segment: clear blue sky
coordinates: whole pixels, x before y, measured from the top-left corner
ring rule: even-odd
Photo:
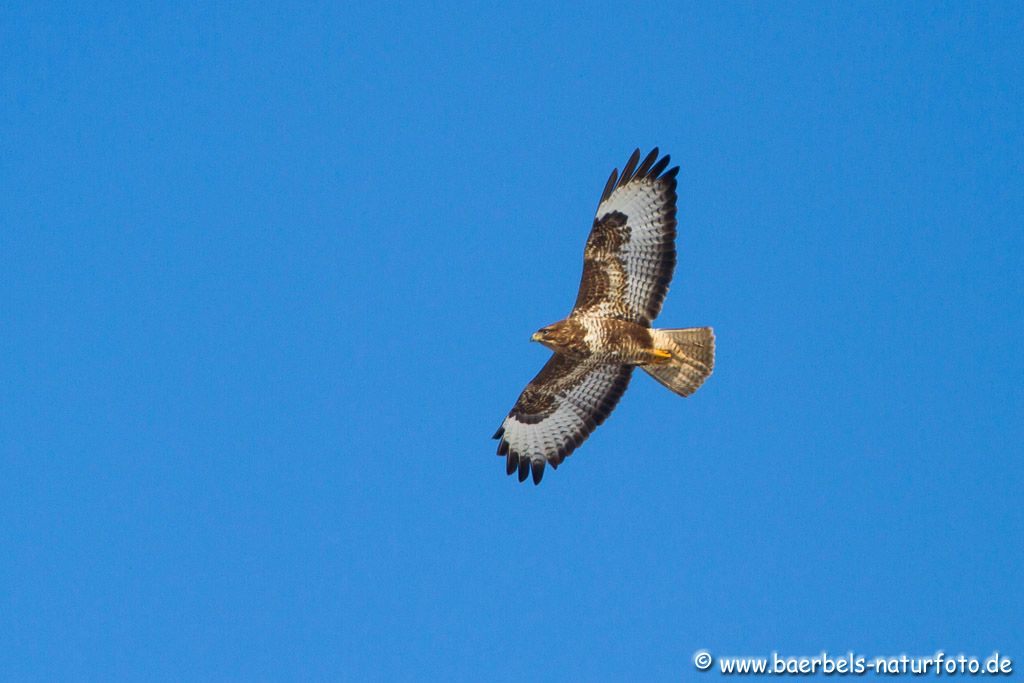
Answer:
[[[311,7],[115,7],[18,3],[0,9],[0,668],[13,679],[701,680],[690,659],[699,647],[717,654],[1006,652],[1024,672],[1024,386],[1024,96],[1023,11],[1018,3],[607,4],[568,9],[555,3],[377,6],[330,2]],[[714,325],[720,346],[715,376],[686,401],[639,374],[610,420],[539,488],[507,478],[490,436],[547,355],[528,335],[567,313],[576,295],[583,245],[606,175],[636,148],[658,145],[679,164],[679,265],[660,325]]]

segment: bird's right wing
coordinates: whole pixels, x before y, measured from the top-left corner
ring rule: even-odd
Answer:
[[[506,456],[507,474],[518,472],[519,481],[524,481],[531,472],[535,484],[540,482],[547,462],[555,468],[607,418],[628,386],[632,371],[632,366],[601,364],[586,360],[576,360],[555,353],[535,378],[528,384],[494,436],[500,440],[497,453]]]

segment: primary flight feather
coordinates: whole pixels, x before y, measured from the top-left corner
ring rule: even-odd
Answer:
[[[531,475],[535,484],[540,482],[547,463],[556,469],[609,415],[625,391],[635,367],[640,367],[665,386],[681,396],[690,396],[712,372],[714,361],[714,336],[711,328],[655,329],[650,325],[660,312],[675,267],[676,205],[676,177],[679,167],[667,168],[670,158],[653,149],[641,162],[639,149],[635,150],[620,174],[614,169],[605,186],[584,252],[583,276],[575,305],[568,318],[538,330],[532,338],[555,352],[537,376],[528,384],[494,436],[499,441],[498,456],[505,456],[507,474],[517,473],[521,482]]]

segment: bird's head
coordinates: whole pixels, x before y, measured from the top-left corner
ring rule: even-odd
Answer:
[[[532,335],[531,340],[540,343],[554,351],[566,351],[573,341],[572,332],[565,320],[559,322],[543,327]]]

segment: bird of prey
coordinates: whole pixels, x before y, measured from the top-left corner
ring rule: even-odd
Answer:
[[[499,440],[497,454],[505,457],[507,474],[517,473],[520,483],[530,476],[539,485],[547,463],[556,469],[610,414],[625,391],[635,367],[641,368],[670,390],[684,397],[694,393],[712,372],[714,360],[713,328],[655,329],[650,325],[660,312],[676,263],[676,166],[666,171],[670,158],[653,149],[641,162],[639,148],[633,152],[620,175],[613,169],[602,194],[584,252],[583,277],[571,315],[534,333],[531,338],[555,352],[537,376],[527,385],[493,437]]]

